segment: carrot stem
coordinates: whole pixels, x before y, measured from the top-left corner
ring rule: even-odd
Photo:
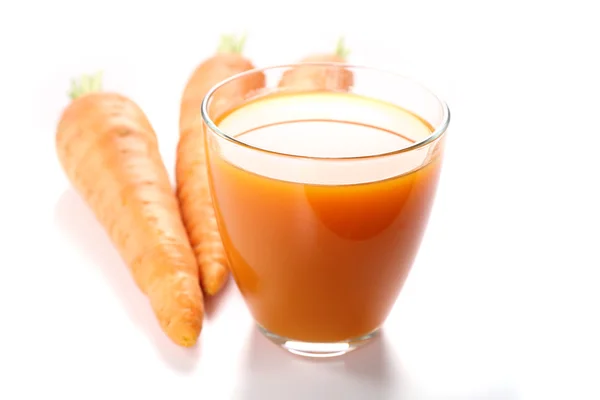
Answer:
[[[78,99],[77,98],[89,93],[98,92],[102,90],[102,71],[92,75],[83,75],[78,79],[72,79],[70,91],[68,93],[69,97],[73,100]]]
[[[244,34],[238,36],[234,34],[224,35],[221,36],[221,40],[219,46],[217,50],[218,53],[226,53],[241,54],[243,51],[247,36],[245,32]]]
[[[338,40],[335,53],[337,56],[343,59],[346,59],[350,53],[350,49],[345,46],[345,39],[342,35]]]

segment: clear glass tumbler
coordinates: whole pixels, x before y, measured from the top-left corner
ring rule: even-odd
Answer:
[[[278,66],[244,72],[218,84],[205,96],[201,111],[205,133],[209,180],[219,228],[234,278],[259,329],[274,343],[296,354],[321,357],[344,354],[369,341],[383,324],[398,296],[417,254],[435,196],[450,115],[447,105],[427,88],[407,77],[373,68],[331,63]]]

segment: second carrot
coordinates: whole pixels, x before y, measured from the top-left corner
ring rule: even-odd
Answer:
[[[200,280],[203,291],[209,295],[213,295],[221,289],[228,277],[228,262],[219,233],[211,197],[206,166],[206,155],[203,128],[200,109],[203,98],[214,85],[234,75],[254,68],[253,64],[241,54],[243,49],[244,39],[231,36],[224,36],[215,55],[201,63],[192,74],[186,86],[182,97],[179,122],[180,136],[177,151],[176,170],[177,194],[184,223],[198,263]],[[235,85],[230,84],[227,93],[232,100],[242,98],[249,93],[261,89],[265,84],[264,74],[249,74],[246,79],[237,79]]]

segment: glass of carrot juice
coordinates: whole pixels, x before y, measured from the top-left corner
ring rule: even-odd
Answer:
[[[450,114],[446,103],[425,87],[408,77],[368,67],[330,63],[290,65],[251,70],[231,77],[211,89],[204,99],[201,112],[204,128],[209,181],[219,229],[235,281],[260,331],[274,343],[296,354],[319,357],[340,355],[360,347],[374,337],[386,319],[400,292],[418,251],[436,192]]]

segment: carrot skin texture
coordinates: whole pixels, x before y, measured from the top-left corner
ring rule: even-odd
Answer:
[[[210,192],[206,162],[205,135],[200,109],[203,98],[214,85],[234,75],[254,68],[253,64],[239,53],[217,53],[199,65],[191,76],[184,90],[182,97],[180,113],[180,137],[177,150],[176,168],[177,195],[184,223],[197,260],[202,288],[205,294],[214,295],[222,288],[228,277],[229,265],[218,229],[215,213]],[[221,107],[223,112],[238,102],[243,101],[248,95],[265,87],[265,74],[255,73],[233,81],[220,88],[211,105],[211,116]]]
[[[135,103],[120,94],[99,92],[87,94],[74,100],[65,110],[58,125],[56,137],[56,149],[61,166],[74,187],[94,213],[127,265],[138,287],[148,298],[162,329],[174,343],[187,347],[194,346],[201,331],[204,310],[202,293],[198,284],[198,273],[193,253],[186,234],[168,176],[160,155],[156,136],[145,114]]]

